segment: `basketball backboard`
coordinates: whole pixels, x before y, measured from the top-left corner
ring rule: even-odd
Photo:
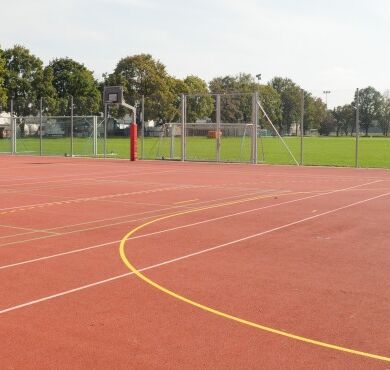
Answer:
[[[122,104],[124,103],[123,96],[123,87],[121,86],[105,86],[103,96],[105,105],[106,104]]]

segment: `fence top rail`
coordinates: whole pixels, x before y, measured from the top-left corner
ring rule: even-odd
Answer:
[[[239,122],[230,123],[226,122],[220,122],[219,125],[224,126],[253,126],[253,123]],[[216,122],[204,123],[205,122],[200,123],[192,122],[187,122],[186,125],[206,126],[212,126],[210,125],[216,126],[217,124]]]
[[[206,93],[186,94],[181,94],[184,95],[186,97],[207,97],[226,96],[252,96],[256,93],[254,92],[230,92],[228,93],[222,92],[220,93]]]
[[[36,116],[15,116],[12,118],[17,119],[38,119],[41,117],[38,115]],[[71,119],[72,117],[71,115],[67,116],[58,116],[42,115],[42,118],[48,118],[52,119],[61,118],[67,118]],[[77,118],[85,119],[97,117],[99,118],[101,116],[73,116],[74,119]],[[7,119],[11,118],[12,117],[7,117]]]

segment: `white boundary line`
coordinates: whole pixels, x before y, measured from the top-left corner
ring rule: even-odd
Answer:
[[[350,190],[350,188],[347,188],[320,194],[316,194],[311,196],[291,200],[275,204],[255,208],[226,215],[208,219],[188,224],[166,229],[144,234],[134,236],[130,239],[137,239],[160,234],[203,224],[241,215],[266,209],[273,208],[284,205],[302,201],[309,199],[315,198],[320,196],[333,194],[338,192]],[[113,241],[91,246],[51,255],[37,258],[6,265],[0,266],[0,270],[19,266],[32,263],[77,253],[99,248],[121,242],[118,239],[117,241]]]
[[[157,209],[120,216],[109,218],[62,226],[55,227],[53,228],[40,230],[39,232],[50,232],[53,230],[59,230],[77,226],[91,224],[120,219],[129,218],[140,215],[148,215],[148,216],[135,219],[121,221],[108,224],[81,229],[72,230],[67,232],[57,233],[59,235],[51,235],[34,238],[27,239],[6,243],[0,244],[0,249],[7,246],[16,244],[20,244],[31,241],[50,238],[58,236],[63,236],[76,233],[114,226],[133,222],[140,221],[159,216],[153,213],[183,208],[184,209],[191,209],[194,207],[184,206],[177,206],[171,206],[159,209]],[[206,204],[211,203],[216,201],[232,199],[241,197],[254,196],[258,195],[267,194],[267,191],[263,191],[261,192],[250,193],[244,194],[239,194],[234,196],[218,198],[216,199],[200,202],[199,201],[196,205]],[[29,233],[22,233],[25,234],[31,234]],[[36,232],[31,232],[32,234]],[[17,236],[22,234],[17,234]],[[10,238],[13,236],[9,236]]]
[[[25,233],[21,233],[10,235],[0,237],[1,238],[10,238],[22,235],[33,233],[37,233],[50,234],[58,236],[61,234],[51,231],[46,231],[48,230],[43,231],[38,229],[29,228],[13,226],[9,225],[0,224],[0,227],[14,229],[26,231],[29,231]]]
[[[249,236],[225,243],[206,249],[162,262],[160,263],[137,270],[141,272],[176,262],[219,249],[267,234],[287,228],[291,226],[299,224],[352,207],[377,199],[390,195],[390,192],[363,200],[341,207],[308,217],[270,229]],[[34,300],[0,310],[0,314],[2,314],[50,300],[83,290],[110,282],[116,280],[132,275],[134,273],[130,272],[106,279],[61,292]]]

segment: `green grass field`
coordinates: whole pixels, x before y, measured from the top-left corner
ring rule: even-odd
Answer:
[[[305,137],[304,142],[304,164],[311,165],[355,166],[355,138],[347,137]],[[359,145],[359,162],[361,167],[375,167],[390,168],[390,138],[375,137],[371,138],[361,137]],[[251,155],[251,143],[249,137],[244,139],[225,136],[222,140],[221,149],[221,161],[249,162]],[[272,164],[295,164],[278,138],[267,137],[258,142],[258,157],[261,162],[264,153],[264,162]],[[216,160],[216,141],[203,137],[188,137],[187,144],[187,160],[202,160],[209,161]],[[171,155],[171,143],[170,138],[161,139],[146,137],[144,141],[144,148],[142,148],[142,140],[139,138],[138,151],[138,157],[143,151],[145,159],[169,159]],[[61,155],[70,154],[70,138],[44,138],[42,145],[43,155]],[[106,153],[108,157],[129,158],[129,139],[120,137],[107,139]],[[40,154],[40,143],[38,138],[22,138],[17,140],[17,153],[22,154]],[[74,155],[93,156],[93,144],[91,139],[85,138],[74,138]],[[295,137],[286,137],[286,142],[295,156],[299,161],[300,155],[300,139]],[[181,159],[181,138],[174,138],[172,158]],[[9,139],[0,139],[0,152],[11,152],[11,144]],[[98,155],[103,156],[103,140],[98,140]]]

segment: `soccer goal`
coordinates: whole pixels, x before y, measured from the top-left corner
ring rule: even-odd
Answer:
[[[142,142],[141,158],[148,159],[166,159],[188,161],[203,161],[253,163],[268,162],[268,158],[272,161],[274,156],[286,158],[286,163],[298,163],[286,140],[281,136],[262,105],[257,93],[228,93],[223,94],[182,94],[177,122],[158,124],[145,122],[141,130]]]

